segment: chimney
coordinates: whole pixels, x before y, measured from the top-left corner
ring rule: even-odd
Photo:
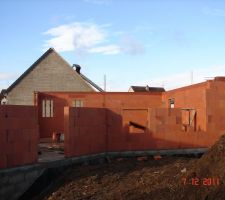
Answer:
[[[81,67],[79,66],[81,65],[75,64],[74,63],[72,67],[75,68],[77,69],[75,69],[78,74],[80,74]]]

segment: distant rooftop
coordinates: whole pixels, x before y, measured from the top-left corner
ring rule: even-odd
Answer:
[[[148,85],[146,86],[132,86],[129,88],[129,92],[165,92],[165,89],[162,87],[149,87]]]

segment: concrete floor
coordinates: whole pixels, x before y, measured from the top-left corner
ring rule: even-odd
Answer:
[[[64,143],[62,142],[57,143],[55,142],[46,141],[44,142],[40,142],[38,146],[39,146],[39,153],[38,162],[40,163],[45,162],[49,162],[59,160],[61,160],[65,158],[64,153]]]

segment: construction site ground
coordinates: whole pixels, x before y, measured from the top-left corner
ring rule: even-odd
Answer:
[[[126,158],[118,158],[101,165],[87,165],[75,166],[67,170],[61,175],[44,191],[40,195],[37,199],[54,200],[66,199],[85,200],[118,200],[122,199],[127,200],[141,199],[145,200],[171,200],[190,200],[225,200],[225,136],[222,136],[220,140],[206,153],[201,158],[187,157],[180,157],[176,156],[170,157],[166,156],[162,157],[148,157]]]

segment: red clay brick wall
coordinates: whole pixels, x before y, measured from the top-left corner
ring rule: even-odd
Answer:
[[[150,109],[150,129],[152,134],[152,138],[155,142],[154,148],[159,149],[172,149],[193,148],[208,147],[212,145],[215,141],[215,135],[218,139],[218,134],[216,131],[212,133],[209,132],[199,131],[190,126],[188,126],[186,130],[184,128],[182,112],[180,109],[176,108],[172,109],[159,108],[155,109]]]
[[[209,86],[208,82],[204,82],[202,83],[193,85],[173,90],[164,93],[163,98],[163,103],[165,107],[169,107],[169,99],[174,98],[175,102],[175,108],[192,108],[196,109],[197,113],[197,118],[196,127],[198,131],[206,131],[206,90]]]
[[[122,151],[148,150],[165,149],[176,149],[195,148],[208,147],[214,143],[215,139],[214,135],[212,134],[201,131],[195,131],[191,129],[184,131],[182,128],[182,115],[180,109],[154,108],[141,109],[105,108],[73,108],[65,107],[65,155],[69,157],[105,152]],[[131,121],[147,128],[145,130],[141,130],[129,125]]]
[[[48,94],[46,94],[38,93],[37,97],[38,97],[37,103],[38,109],[38,121],[40,128],[40,138],[45,138],[52,137],[52,135],[54,131],[61,132],[61,133],[64,132],[64,124],[63,126],[64,120],[64,112],[63,110],[64,106],[68,106],[67,99],[66,101],[66,96],[61,96],[59,97]],[[44,99],[49,99],[53,100],[53,117],[42,117],[42,100]]]
[[[108,134],[109,141],[108,142],[110,151],[135,150],[167,149],[195,148],[205,147],[209,147],[215,141],[215,137],[216,133],[212,134],[206,134],[206,132],[200,131],[196,131],[190,126],[186,131],[183,129],[182,118],[182,114],[180,109],[154,108],[148,108],[146,109],[121,109],[120,113],[118,113],[121,117],[122,122],[120,126],[119,125],[121,131],[109,131]],[[132,129],[133,127],[129,126],[129,121],[132,121],[138,124],[142,125],[146,127],[146,131],[143,131]],[[116,125],[112,123],[111,126],[115,128]]]
[[[73,108],[65,107],[64,111],[65,115],[65,156],[76,156],[92,154],[104,152],[106,151],[107,140],[106,131],[106,109],[92,108]]]
[[[37,151],[39,136],[38,130],[37,115],[36,108],[32,106],[19,106],[5,105],[0,107],[0,169],[6,168],[28,164],[37,163]]]
[[[148,108],[120,108],[116,113],[121,118],[117,118],[117,125],[113,122],[116,120],[111,120],[110,127],[114,127],[114,130],[111,128],[108,133],[108,139],[109,137],[108,146],[108,150],[111,151],[123,151],[140,150],[149,149],[151,146],[151,136],[148,123],[149,121]],[[146,128],[145,130],[136,128],[136,127],[130,124],[130,123],[134,123],[142,126]],[[112,118],[114,113],[114,117],[115,116],[115,109],[114,112],[109,112],[109,116],[108,119]]]
[[[157,93],[153,94],[145,93],[80,93],[54,93],[41,93],[43,99],[50,94],[54,100],[56,109],[56,114],[53,119],[53,123],[49,124],[46,118],[41,125],[46,136],[57,127],[62,130],[65,129],[65,139],[68,132],[69,136],[68,142],[76,141],[73,143],[69,143],[68,148],[67,155],[84,155],[90,153],[99,152],[103,149],[102,144],[103,138],[105,138],[105,151],[112,151],[142,150],[157,149],[170,149],[189,148],[208,147],[213,144],[220,134],[218,131],[224,131],[225,129],[222,122],[225,118],[223,109],[225,96],[224,92],[225,82],[218,81],[210,81],[166,92],[167,93]],[[57,112],[62,114],[63,106],[70,105],[71,107],[73,99],[82,100],[85,108],[79,109],[79,113],[85,112],[82,119],[74,118],[69,115],[69,110],[67,113],[68,121],[63,124],[64,118],[61,114],[57,116]],[[195,123],[190,126],[183,126],[187,123],[188,113],[181,111],[181,108],[194,108],[197,112]],[[106,128],[98,129],[100,135],[97,135],[96,127],[89,120],[99,115],[98,110],[103,108],[107,109],[104,114],[105,119],[97,117],[98,124],[105,124]],[[175,98],[175,109],[168,109],[168,98]],[[134,122],[147,128],[144,131],[129,125],[130,122]],[[101,141],[100,147],[93,147],[91,143],[96,141],[94,136],[102,138],[97,140]],[[83,120],[81,128],[78,122],[75,127],[70,127],[70,123],[74,123],[80,120]],[[86,133],[93,132],[91,136]],[[94,107],[97,110],[89,110]],[[215,97],[220,100],[215,101]],[[77,136],[75,140],[73,134]],[[69,124],[68,120],[72,120]],[[79,131],[79,137],[77,134]]]
[[[38,107],[40,130],[40,137],[43,138],[52,136],[53,131],[63,132],[64,126],[64,117],[63,112],[64,106],[72,106],[72,101],[76,99],[77,100],[83,100],[83,107],[96,108],[116,108],[114,109],[121,108],[135,108],[158,107],[162,107],[162,97],[161,93],[153,93],[155,94],[143,93],[140,94],[138,93],[123,92],[117,93],[104,93],[82,92],[44,92],[42,93],[38,93],[37,97],[38,99]],[[41,114],[42,114],[42,108],[41,103],[43,99],[52,99],[54,103],[54,116],[51,118],[43,118]]]
[[[225,134],[225,80],[223,79],[216,79],[216,81],[212,81],[210,84],[210,88],[206,91],[207,103],[206,109],[207,119],[207,128],[210,132],[214,132],[216,130],[220,135]]]

